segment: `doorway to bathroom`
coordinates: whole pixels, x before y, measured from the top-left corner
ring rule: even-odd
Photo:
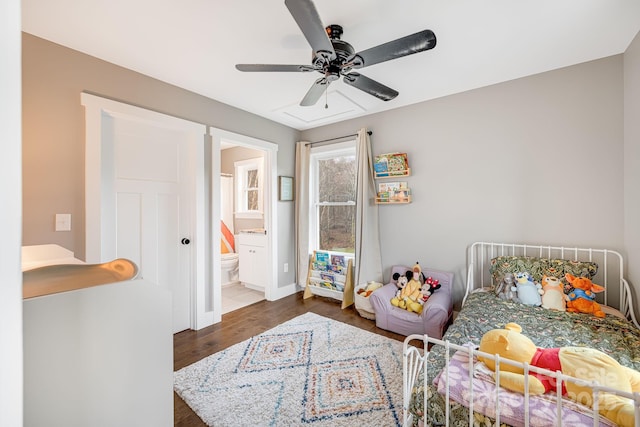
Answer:
[[[269,299],[273,287],[277,286],[272,256],[275,252],[274,190],[276,179],[276,144],[224,131],[212,129],[212,230],[214,251],[213,274],[213,303],[214,318],[230,312],[265,299]]]

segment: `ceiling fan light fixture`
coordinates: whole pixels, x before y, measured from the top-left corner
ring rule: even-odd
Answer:
[[[334,39],[340,39],[343,33],[343,27],[339,25],[333,24],[328,26],[325,29],[328,37],[333,40]]]
[[[383,101],[388,101],[398,96],[398,92],[361,74],[351,72],[353,68],[357,69],[406,56],[434,48],[436,44],[435,34],[430,30],[425,30],[358,52],[348,43],[340,39],[343,33],[342,26],[334,24],[324,27],[312,0],[285,0],[285,4],[307,40],[312,49],[312,65],[244,64],[236,64],[238,71],[250,72],[279,71],[283,72],[308,71],[315,70],[325,76],[315,81],[301,102],[301,107],[314,105],[326,90],[328,85],[342,76],[345,83],[373,96]]]

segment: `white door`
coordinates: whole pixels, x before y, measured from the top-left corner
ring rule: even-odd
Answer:
[[[116,256],[130,259],[137,263],[140,269],[140,276],[171,290],[173,298],[173,333],[190,328],[191,253],[190,216],[189,177],[189,143],[181,132],[156,126],[152,123],[140,122],[123,118],[113,118],[112,137],[103,141],[103,149],[113,152],[115,181],[114,186],[116,213]]]
[[[204,225],[204,167],[203,158],[205,126],[162,114],[83,93],[82,102],[86,109],[86,179],[85,186],[86,208],[86,261],[92,263],[109,261],[119,257],[131,259],[138,265],[142,277],[172,291],[173,307],[172,325],[174,333],[190,328],[198,329],[213,323],[205,274],[205,253],[208,240]]]

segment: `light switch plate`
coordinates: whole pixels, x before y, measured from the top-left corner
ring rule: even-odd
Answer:
[[[56,214],[55,221],[55,231],[71,231],[71,214]]]

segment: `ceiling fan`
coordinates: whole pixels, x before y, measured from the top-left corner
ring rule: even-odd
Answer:
[[[330,83],[337,80],[342,76],[345,83],[350,85],[384,101],[392,100],[400,93],[353,70],[398,58],[434,48],[436,44],[435,34],[430,30],[425,30],[358,52],[348,43],[340,39],[344,29],[339,25],[331,25],[324,27],[312,0],[285,0],[285,4],[313,50],[312,65],[256,64],[237,64],[236,69],[245,72],[303,72],[316,71],[324,75],[315,81],[300,103],[301,106],[313,106],[326,90]]]

